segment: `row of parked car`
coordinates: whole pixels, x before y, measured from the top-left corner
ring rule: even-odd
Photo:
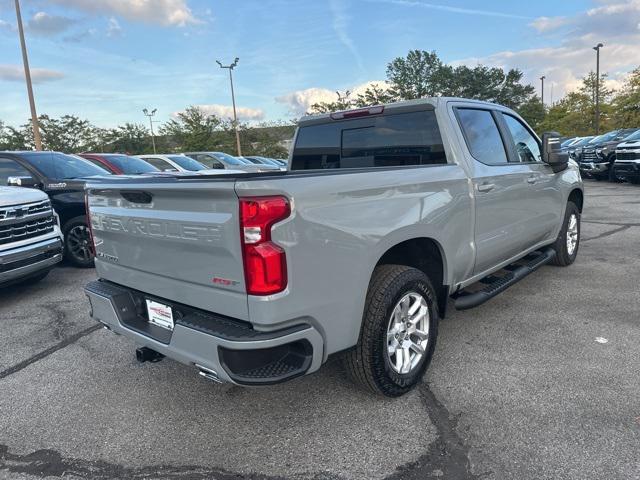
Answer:
[[[236,157],[223,152],[192,152],[184,154],[169,154],[132,156],[121,154],[87,153],[72,155],[55,152],[22,151],[18,152],[0,152],[0,285],[44,278],[50,269],[64,258],[71,264],[80,267],[93,267],[90,230],[87,223],[84,190],[87,177],[111,175],[185,175],[242,172],[264,172],[287,170],[287,164],[285,160],[254,156],[248,157]]]
[[[624,129],[614,130],[598,136],[577,137],[565,139],[562,144],[563,151],[568,152],[569,156],[579,164],[581,173],[585,176],[598,180],[625,181],[636,184],[640,184],[640,128]]]

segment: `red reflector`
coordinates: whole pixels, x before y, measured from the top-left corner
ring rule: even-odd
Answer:
[[[279,246],[271,241],[271,229],[274,224],[288,217],[291,212],[289,202],[286,197],[278,196],[270,197],[249,197],[240,199],[240,225],[246,288],[249,295],[269,295],[283,291],[287,285],[287,275],[286,256],[284,250]]]
[[[384,112],[384,106],[375,106],[361,109],[338,112],[333,113],[329,116],[335,120],[354,118],[380,114]]]

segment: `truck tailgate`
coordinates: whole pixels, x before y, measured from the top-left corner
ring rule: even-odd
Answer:
[[[146,180],[108,181],[88,185],[88,204],[96,249],[96,267],[99,277],[159,297],[240,319],[248,320],[247,298],[245,290],[240,236],[238,199],[235,192],[233,179],[207,181],[168,178],[154,181]]]

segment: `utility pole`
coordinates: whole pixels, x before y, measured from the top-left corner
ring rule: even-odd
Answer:
[[[546,77],[544,75],[540,77],[541,83],[541,102],[544,109],[544,81]]]
[[[31,113],[32,126],[36,150],[42,150],[42,145],[37,114],[36,110],[31,77],[27,51],[23,27],[19,0],[15,0],[15,6],[17,19],[17,23],[21,46],[27,90]]]
[[[229,74],[231,89],[232,100],[234,120],[234,124],[236,139],[237,148],[237,152],[238,156],[242,155],[241,151],[240,138],[239,134],[237,117],[235,99],[233,81],[232,71],[237,65],[239,61],[239,57],[236,57],[233,63],[227,66],[223,65],[220,61],[216,60],[216,62],[221,68],[229,70]]]
[[[157,110],[158,109],[153,109],[150,113],[147,108],[143,108],[143,112],[145,116],[148,116],[150,124],[150,129],[154,154],[157,154],[156,149],[155,138],[153,128],[153,122],[152,117],[156,114]]]
[[[599,43],[593,48],[596,52],[596,67],[595,90],[595,125],[596,135],[599,135],[600,107],[599,104],[599,90],[600,54],[600,50],[604,45],[601,43]]]

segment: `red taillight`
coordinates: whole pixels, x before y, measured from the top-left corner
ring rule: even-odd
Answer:
[[[271,229],[274,224],[288,217],[291,211],[289,201],[283,196],[270,196],[268,197],[249,197],[240,199],[240,225],[246,288],[249,295],[269,295],[283,291],[287,285],[287,269],[285,252],[281,247],[271,241]]]
[[[86,220],[88,228],[90,240],[90,250],[95,257],[96,252],[95,243],[92,228],[91,220],[90,216],[89,207],[88,193],[85,191],[85,204]]]

